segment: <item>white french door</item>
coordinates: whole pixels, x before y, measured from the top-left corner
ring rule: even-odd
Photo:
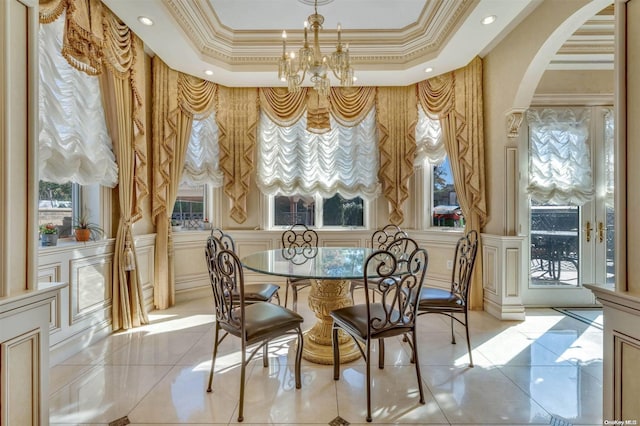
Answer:
[[[523,291],[523,304],[530,306],[578,306],[595,304],[593,293],[582,286],[586,283],[595,283],[613,286],[614,275],[613,166],[613,121],[611,108],[600,107],[562,108],[533,108],[527,114],[529,129],[529,180],[528,187],[529,263],[529,283]]]

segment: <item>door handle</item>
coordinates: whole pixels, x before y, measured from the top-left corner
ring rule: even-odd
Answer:
[[[601,244],[604,240],[604,236],[605,232],[604,224],[601,220],[598,224],[598,229],[599,241]]]
[[[593,229],[590,222],[591,221],[587,221],[586,226],[586,241],[589,242],[590,242],[591,238],[591,233]]]

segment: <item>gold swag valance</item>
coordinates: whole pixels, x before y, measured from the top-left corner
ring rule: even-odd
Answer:
[[[485,191],[484,145],[482,87],[482,60],[477,56],[467,66],[422,82],[418,83],[418,98],[421,105],[427,112],[438,116],[445,136],[445,147],[449,157],[459,204],[464,214],[466,231],[475,230],[480,233],[488,218]],[[471,309],[483,309],[482,263],[482,248],[479,247],[471,285],[470,302]]]

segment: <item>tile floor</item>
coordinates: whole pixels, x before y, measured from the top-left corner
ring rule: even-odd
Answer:
[[[602,330],[550,309],[529,309],[524,322],[502,322],[483,312],[471,312],[471,334],[475,367],[469,369],[463,328],[456,328],[458,344],[450,344],[447,319],[434,314],[419,318],[419,353],[426,403],[419,405],[414,367],[410,364],[407,345],[399,339],[387,343],[385,370],[372,368],[373,424],[439,425],[522,425],[526,424],[581,425],[602,425]],[[178,304],[169,310],[151,312],[149,325],[126,332],[115,334],[50,369],[50,421],[52,425],[105,425],[126,417],[120,424],[147,425],[225,425],[237,423],[239,380],[239,346],[237,339],[229,338],[224,341],[217,361],[213,393],[206,393],[213,337],[211,300],[206,298]],[[260,356],[248,367],[244,425],[364,425],[366,408],[364,374],[364,364],[361,359],[342,366],[340,381],[332,380],[332,367],[302,362],[302,389],[295,390],[291,341],[285,340],[270,346],[270,366],[263,369]],[[315,322],[303,298],[299,305],[308,328]]]

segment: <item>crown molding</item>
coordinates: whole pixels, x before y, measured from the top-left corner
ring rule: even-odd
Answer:
[[[428,1],[414,24],[395,30],[365,29],[351,30],[347,28],[343,29],[343,39],[349,41],[352,60],[359,68],[366,69],[368,65],[374,66],[385,65],[391,69],[411,66],[436,56],[474,7],[478,0],[444,0],[437,2]],[[272,66],[281,56],[281,31],[269,30],[235,30],[223,24],[209,2],[195,2],[187,0],[165,0],[164,4],[194,47],[204,59],[209,60],[227,69],[250,67]],[[291,40],[303,40],[303,30],[286,30]],[[333,47],[330,43],[321,43],[321,48],[328,51]]]

